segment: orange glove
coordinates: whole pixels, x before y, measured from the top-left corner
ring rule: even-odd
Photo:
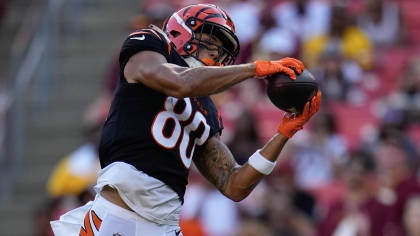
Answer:
[[[265,61],[259,60],[255,61],[256,67],[255,75],[259,77],[266,76],[282,72],[286,73],[291,79],[295,80],[296,76],[295,71],[299,74],[305,69],[303,63],[296,59],[287,57],[280,60],[274,61]]]
[[[312,98],[311,100],[306,103],[302,113],[296,116],[296,114],[288,113],[285,114],[282,120],[282,122],[278,127],[277,129],[279,133],[286,137],[290,138],[298,131],[302,129],[304,124],[319,110],[321,102],[322,92],[318,91],[317,95]]]

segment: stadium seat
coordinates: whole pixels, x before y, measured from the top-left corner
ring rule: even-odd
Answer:
[[[418,42],[418,39],[420,39],[420,33],[419,35],[420,25],[420,16],[419,12],[420,6],[420,1],[414,0],[402,0],[404,1],[400,1],[400,4],[402,16],[404,27],[405,32],[406,32],[408,37],[413,41],[411,42]]]
[[[415,143],[417,147],[420,151],[420,124],[412,124],[405,130],[407,130],[407,134],[409,138],[413,141],[414,145]]]
[[[259,135],[262,141],[266,142],[267,141],[271,138],[280,122],[280,121],[283,116],[284,112],[283,112],[270,103],[264,102],[262,102],[255,107],[254,113],[256,120],[257,130],[259,131]]]
[[[372,102],[370,102],[360,106],[354,106],[346,103],[340,102],[330,102],[329,107],[332,113],[335,114],[337,125],[338,132],[344,137],[348,145],[350,150],[357,148],[366,132],[369,132],[371,128],[375,127],[378,123],[377,119],[372,112]]]
[[[387,50],[384,54],[383,59],[383,63],[381,72],[379,72],[380,88],[384,95],[386,95],[393,90],[398,89],[398,83],[401,78],[401,73],[403,73],[404,68],[409,59],[413,53],[412,49],[398,48],[392,48]]]

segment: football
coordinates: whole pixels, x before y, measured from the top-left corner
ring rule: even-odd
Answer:
[[[296,76],[296,80],[289,79],[289,76],[284,73],[275,74],[267,78],[268,82],[267,89],[267,94],[270,100],[275,106],[284,111],[298,114],[302,112],[305,104],[309,100],[314,96],[315,96],[318,90],[318,84],[315,78],[309,71],[305,69],[301,74]]]

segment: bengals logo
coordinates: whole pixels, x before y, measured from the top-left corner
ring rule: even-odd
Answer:
[[[81,228],[79,234],[79,236],[95,236],[92,225],[94,226],[97,232],[99,231],[102,221],[93,210],[89,210],[86,215],[84,219],[84,224]]]

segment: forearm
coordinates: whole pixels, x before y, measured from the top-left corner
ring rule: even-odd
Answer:
[[[128,83],[141,83],[155,90],[170,96],[177,97],[177,98],[207,96],[224,90],[246,79],[253,77],[256,71],[256,67],[255,63],[227,66],[224,67],[206,66],[194,68],[184,67],[173,64],[167,62],[165,57],[158,53],[150,51],[143,51],[131,57],[124,69],[124,75]]]
[[[239,201],[245,198],[255,187],[261,180],[265,175],[261,173],[247,163],[242,166],[235,169],[230,176],[226,187],[225,194],[235,201]],[[264,146],[260,151],[260,154],[268,160],[272,162],[275,162],[288,139],[277,132]]]
[[[289,139],[281,134],[280,133],[276,133],[263,147],[260,151],[261,155],[265,157],[268,160],[272,162],[276,161],[285,144],[286,144]]]
[[[190,68],[180,69],[174,70],[176,77],[180,79],[184,89],[182,96],[186,97],[190,97],[205,96],[217,93],[229,88],[238,83],[249,78],[253,77],[255,74],[255,63],[248,63],[250,64],[235,65],[231,66],[219,67],[212,66],[204,67]]]

